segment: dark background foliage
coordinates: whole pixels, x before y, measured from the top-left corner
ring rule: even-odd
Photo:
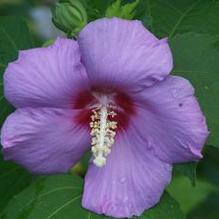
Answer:
[[[174,167],[173,179],[158,205],[143,214],[140,218],[145,219],[218,219],[219,215],[219,96],[219,0],[140,0],[138,5],[133,15],[133,19],[140,19],[148,29],[154,33],[158,38],[168,37],[174,58],[174,68],[172,74],[184,76],[192,82],[196,90],[196,95],[207,118],[210,131],[210,136],[203,151],[204,157],[199,163],[179,164]],[[15,164],[4,161],[1,154],[0,161],[0,219],[62,219],[77,218],[82,219],[86,218],[90,219],[107,218],[89,212],[81,208],[80,202],[83,189],[83,176],[86,170],[89,154],[66,175],[48,176],[33,176]],[[64,34],[52,25],[50,9],[56,1],[50,0],[0,0],[0,110],[0,124],[2,124],[7,115],[15,109],[5,100],[3,93],[2,75],[8,63],[16,59],[19,50],[21,50],[43,45],[47,41]],[[87,11],[89,21],[106,16],[106,10],[116,1],[112,0],[81,0]],[[124,0],[121,4],[121,8],[126,5],[134,1]]]

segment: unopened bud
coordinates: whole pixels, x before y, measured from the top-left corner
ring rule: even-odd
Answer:
[[[66,33],[69,37],[73,37],[77,35],[80,31],[87,23],[87,14],[85,9],[81,2],[78,0],[61,0],[57,3],[53,12],[53,23],[60,29]]]

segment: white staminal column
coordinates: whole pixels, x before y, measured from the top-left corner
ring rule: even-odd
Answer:
[[[92,140],[91,145],[92,143],[92,152],[94,157],[93,162],[97,167],[102,167],[106,164],[107,158],[107,157],[111,151],[111,147],[114,142],[114,138],[116,134],[115,130],[117,127],[117,123],[116,121],[108,120],[110,115],[112,119],[117,114],[113,111],[109,111],[106,105],[100,105],[100,106],[93,110],[92,109],[91,124],[90,122]]]

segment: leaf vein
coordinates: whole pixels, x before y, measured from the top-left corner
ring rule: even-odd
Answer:
[[[55,189],[52,190],[41,194],[40,196],[39,194],[39,197],[34,198],[27,203],[24,207],[19,210],[22,211],[30,205],[31,205],[32,201],[33,203],[36,198],[41,198],[48,195],[53,193],[59,191],[67,189],[77,189],[75,188],[79,189],[81,187],[69,186],[70,187],[65,186],[67,187],[62,187]]]
[[[7,39],[8,37],[8,39],[11,43],[13,46],[16,52],[17,50],[18,52],[18,47],[17,46],[13,40],[7,32],[2,28],[0,29],[6,37]]]
[[[177,13],[182,15],[184,13],[181,11],[169,2],[164,1],[160,0],[159,0],[160,2],[168,6],[176,11]]]
[[[67,206],[72,203],[76,200],[80,198],[82,196],[80,195],[76,197],[75,197],[64,204],[58,208],[51,214],[45,219],[50,219],[60,211]]]
[[[169,38],[173,38],[172,37],[176,31],[179,26],[182,22],[188,13],[190,13],[197,4],[200,4],[198,3],[202,0],[198,0],[192,4],[179,18],[175,25],[172,29],[170,33],[169,34]]]

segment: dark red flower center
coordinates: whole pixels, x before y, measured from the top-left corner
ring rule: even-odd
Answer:
[[[73,105],[74,108],[82,110],[78,115],[75,120],[80,124],[86,126],[90,125],[89,124],[92,111],[99,102],[98,97],[97,99],[96,95],[100,95],[105,96],[109,98],[109,104],[108,108],[114,111],[117,115],[114,119],[118,124],[118,129],[126,129],[128,125],[130,117],[135,114],[135,111],[134,102],[131,97],[130,97],[123,92],[119,91],[113,92],[109,90],[93,89],[90,91],[86,90],[79,93]],[[111,119],[111,116],[109,116],[109,119]]]

